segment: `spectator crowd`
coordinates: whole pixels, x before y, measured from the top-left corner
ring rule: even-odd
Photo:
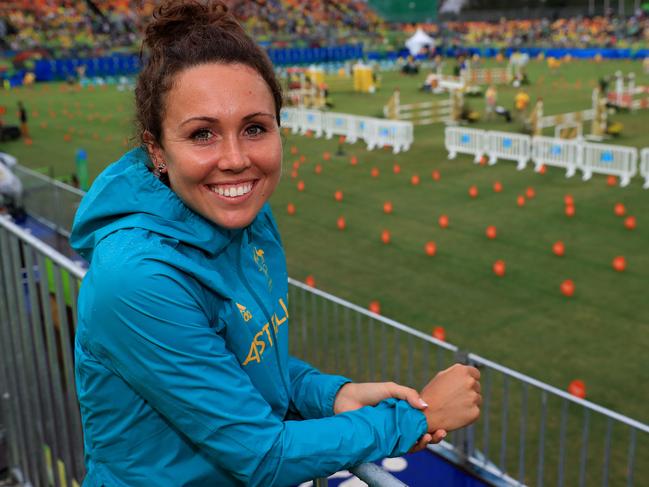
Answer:
[[[640,12],[625,19],[612,16],[584,17],[550,20],[502,20],[498,22],[454,22],[422,24],[388,24],[371,8],[366,0],[227,0],[230,7],[255,38],[266,47],[318,47],[363,42],[368,50],[400,50],[406,37],[420,27],[437,39],[438,44],[449,46],[522,47],[644,47],[649,45],[649,17]],[[137,51],[144,26],[159,0],[85,0],[5,0],[0,3],[0,50],[18,55],[27,52],[42,57],[71,57],[96,56],[119,50]]]

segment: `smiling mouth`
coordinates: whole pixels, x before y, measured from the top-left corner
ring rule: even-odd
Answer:
[[[212,185],[207,185],[207,187],[210,191],[219,195],[220,196],[228,198],[235,198],[243,196],[251,192],[255,182],[246,182],[244,183],[234,184]]]

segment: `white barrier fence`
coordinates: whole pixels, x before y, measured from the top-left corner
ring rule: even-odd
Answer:
[[[311,131],[315,137],[321,137],[324,129],[324,114],[322,111],[311,109],[301,109],[298,113],[298,125],[300,132],[304,134]]]
[[[644,189],[649,189],[649,148],[643,148],[641,154],[640,175],[646,179],[643,186]]]
[[[409,149],[414,139],[413,124],[407,121],[389,120],[370,117],[366,117],[301,108],[283,108],[280,115],[282,127],[290,129],[294,133],[306,134],[308,131],[318,138],[324,134],[328,138],[337,135],[345,136],[347,142],[354,143],[360,139],[366,143],[369,150],[386,146],[391,146],[395,154]]]
[[[583,180],[589,180],[592,176],[593,172],[603,174],[618,176],[620,179],[620,186],[624,187],[628,185],[631,178],[637,174],[637,164],[638,152],[636,148],[586,142],[582,144],[583,152],[583,163],[581,169],[583,173]]]
[[[449,152],[448,158],[453,159],[460,153],[474,155],[474,162],[479,163],[486,150],[486,133],[484,130],[456,127],[447,127],[445,131],[445,146]]]
[[[620,181],[620,186],[625,187],[638,172],[638,149],[631,147],[586,142],[582,139],[564,139],[541,136],[532,137],[513,133],[490,131],[453,126],[445,128],[445,144],[449,159],[454,159],[458,153],[473,155],[475,162],[479,162],[483,154],[489,155],[489,164],[493,165],[500,159],[516,161],[518,170],[524,169],[531,158],[537,172],[544,165],[566,168],[566,177],[572,177],[578,169],[582,172],[584,181],[589,180],[593,173],[617,176]],[[643,187],[649,190],[649,147],[641,151],[640,175],[645,179]]]
[[[540,171],[542,166],[546,165],[558,167],[566,169],[566,177],[572,177],[581,163],[581,147],[578,139],[564,139],[541,136],[537,136],[532,138],[532,151],[531,158],[534,163],[536,172]]]
[[[531,137],[527,135],[516,134],[504,132],[487,131],[487,152],[489,156],[489,164],[492,165],[496,163],[498,159],[512,160],[517,162],[517,169],[521,170],[525,168],[531,154]]]
[[[356,116],[337,113],[329,113],[327,117],[324,120],[324,131],[327,139],[331,139],[334,135],[345,136],[349,143],[354,143],[357,141],[355,120]]]

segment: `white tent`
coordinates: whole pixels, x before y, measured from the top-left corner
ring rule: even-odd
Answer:
[[[408,39],[405,43],[406,46],[409,50],[412,56],[417,55],[424,46],[435,47],[435,40],[427,34],[419,27],[413,36]]]

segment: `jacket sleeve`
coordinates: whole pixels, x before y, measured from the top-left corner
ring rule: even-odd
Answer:
[[[133,268],[94,273],[87,284],[92,290],[94,320],[101,324],[93,327],[87,345],[99,360],[121,377],[145,400],[193,443],[201,452],[244,484],[252,486],[292,485],[361,463],[404,454],[427,428],[424,414],[402,401],[388,400],[378,405],[331,417],[298,421],[282,421],[272,414],[271,408],[256,389],[209,319],[200,288],[167,265],[146,261],[137,263]],[[313,369],[294,363],[295,370],[301,370],[295,383],[302,396],[334,388],[335,381],[328,385],[315,381]],[[300,401],[305,411],[322,412],[310,399]]]
[[[298,413],[305,419],[315,419],[332,416],[335,399],[338,392],[344,384],[351,382],[351,380],[342,376],[325,374],[308,364],[294,357],[289,357],[289,373],[291,384],[291,399]]]

